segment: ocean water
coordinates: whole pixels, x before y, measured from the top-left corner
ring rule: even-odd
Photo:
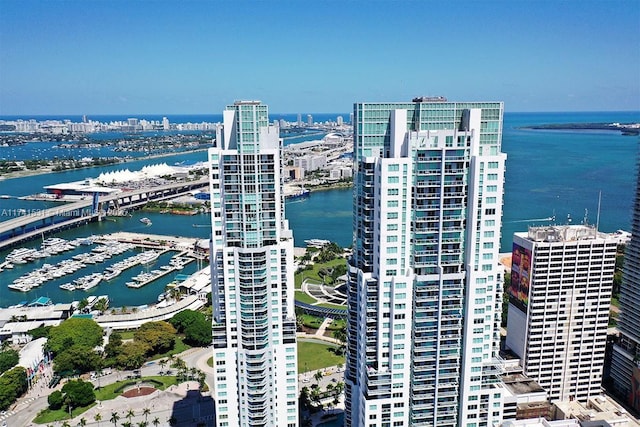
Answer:
[[[557,224],[566,223],[568,214],[573,223],[581,223],[585,217],[589,223],[596,223],[598,216],[598,198],[601,193],[599,229],[608,232],[630,228],[632,204],[635,190],[639,137],[623,136],[615,132],[578,132],[527,130],[522,126],[550,123],[640,122],[640,112],[608,112],[604,113],[505,113],[502,150],[508,155],[507,163],[501,251],[510,251],[513,232],[525,231],[529,225],[545,225],[551,222],[540,220],[555,215]],[[304,246],[304,240],[315,238],[332,240],[344,247],[350,246],[352,241],[352,189],[313,192],[308,199],[291,200],[286,203],[286,216],[293,231],[296,246]],[[120,230],[184,236],[207,239],[209,235],[209,216],[203,215],[181,217],[150,213],[135,212],[132,218],[120,218],[90,225],[62,233],[61,237],[70,238],[111,232]],[[154,159],[134,160],[125,165],[107,166],[0,181],[0,194],[19,196],[41,192],[44,185],[73,181],[96,176],[102,172],[126,167],[133,170],[151,163],[165,162],[169,164],[206,161],[206,153],[199,152]],[[133,290],[115,282],[94,288],[96,294],[108,293],[114,301],[114,305],[137,305],[155,302],[162,286]],[[0,274],[0,307],[47,295],[57,302],[66,302],[72,299],[72,295],[47,284],[27,294],[10,291],[5,287],[11,277],[4,272]],[[4,214],[20,208],[41,209],[51,204],[43,202],[28,202],[16,199],[0,199],[0,220],[10,219]],[[143,216],[149,217],[154,224],[147,228],[138,221]],[[40,242],[32,242],[29,246],[38,246]],[[0,253],[0,260],[4,259],[6,252]]]

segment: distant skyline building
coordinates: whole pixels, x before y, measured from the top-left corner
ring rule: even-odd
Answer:
[[[640,412],[640,171],[637,171],[637,178],[635,200],[632,219],[632,235],[630,243],[626,246],[621,287],[619,300],[620,304],[620,312],[617,327],[620,332],[619,340],[613,347],[613,357],[611,369],[611,374],[615,391],[626,399],[627,404]]]
[[[528,232],[514,234],[506,346],[521,358],[524,373],[547,391],[551,401],[574,399],[584,403],[590,398],[600,395],[609,317],[609,313],[618,237],[597,231],[594,225],[566,225],[562,226],[530,227]]]
[[[307,117],[307,124],[308,126],[312,126],[313,124],[313,116],[310,114],[308,114]]]
[[[296,322],[294,306],[293,236],[284,214],[284,195],[281,182],[281,142],[278,128],[269,125],[267,106],[258,101],[239,101],[227,107],[223,114],[223,123],[216,129],[216,146],[209,149],[212,235],[211,248],[211,272],[213,315],[213,364],[215,371],[212,394],[215,404],[216,426],[293,427],[298,426],[298,404]]]
[[[163,130],[167,131],[170,130],[170,125],[169,121],[167,117],[163,117],[162,122]]]
[[[501,421],[502,393],[499,385],[500,363],[498,356],[502,280],[498,259],[506,155],[501,152],[503,106],[502,102],[448,102],[441,98],[417,98],[412,103],[358,103],[354,105],[354,246],[348,274],[348,346],[345,377],[346,426],[424,426],[475,427],[496,425]]]
[[[301,127],[303,123],[302,122],[302,117],[301,113],[298,113],[297,118],[297,126],[300,127]]]
[[[341,116],[337,116],[336,122],[338,126],[342,126],[343,124],[343,117]]]

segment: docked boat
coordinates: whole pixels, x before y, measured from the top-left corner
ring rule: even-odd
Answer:
[[[105,281],[109,281],[115,278],[120,275],[122,271],[117,269],[113,269],[113,270],[103,273],[103,278]]]
[[[77,288],[76,287],[74,284],[70,283],[66,283],[61,285],[60,284],[59,288],[64,290],[73,291]]]
[[[310,239],[304,241],[305,244],[310,247],[314,247],[321,248],[331,243],[332,242],[328,240],[316,239]]]
[[[152,225],[152,223],[150,219],[146,217],[140,219],[140,222],[146,225]]]
[[[21,283],[16,283],[8,285],[8,288],[14,290],[22,292],[28,292],[31,290],[31,286]]]

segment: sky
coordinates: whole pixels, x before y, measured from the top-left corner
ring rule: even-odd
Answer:
[[[403,1],[280,1],[40,0],[0,0],[0,115],[41,114],[217,114],[236,99],[258,99],[268,104],[272,113],[352,112],[354,102],[408,101],[417,96],[443,96],[456,101],[505,101],[505,111],[640,111],[640,0],[619,1],[615,0]]]

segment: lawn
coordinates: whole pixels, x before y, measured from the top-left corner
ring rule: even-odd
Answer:
[[[295,292],[295,300],[298,301],[309,304],[313,304],[317,302],[317,300],[311,296],[301,291],[297,290]]]
[[[297,346],[298,348],[298,373],[303,373],[307,371],[315,370],[345,363],[345,358],[335,354],[335,351],[338,347],[334,345],[308,341],[298,340]]]
[[[318,272],[323,268],[331,268],[338,265],[346,264],[346,258],[337,258],[333,260],[326,263],[314,263],[312,266],[313,268],[309,270],[305,270],[295,275],[295,289],[301,289],[302,281],[306,278],[316,282],[317,283],[322,283],[323,279],[319,276]]]
[[[323,323],[324,319],[320,317],[314,316],[307,314],[300,314],[299,316],[301,317],[303,325],[310,328],[318,329],[321,325]]]
[[[172,385],[177,384],[176,376],[151,376],[133,380],[132,380],[126,380],[118,381],[112,384],[102,387],[98,390],[96,390],[96,400],[101,401],[109,400],[113,399],[122,393],[122,387],[128,383],[133,386],[139,382],[143,382],[146,380],[154,380],[163,384],[161,385],[153,384],[158,389],[163,390]],[[120,389],[120,391],[116,390]]]
[[[76,417],[87,411],[89,409],[98,403],[95,402],[85,407],[72,408],[72,417],[70,417],[68,411],[63,408],[56,410],[43,409],[34,419],[33,422],[37,424],[47,424],[57,422],[55,421],[67,420],[71,418]]]

